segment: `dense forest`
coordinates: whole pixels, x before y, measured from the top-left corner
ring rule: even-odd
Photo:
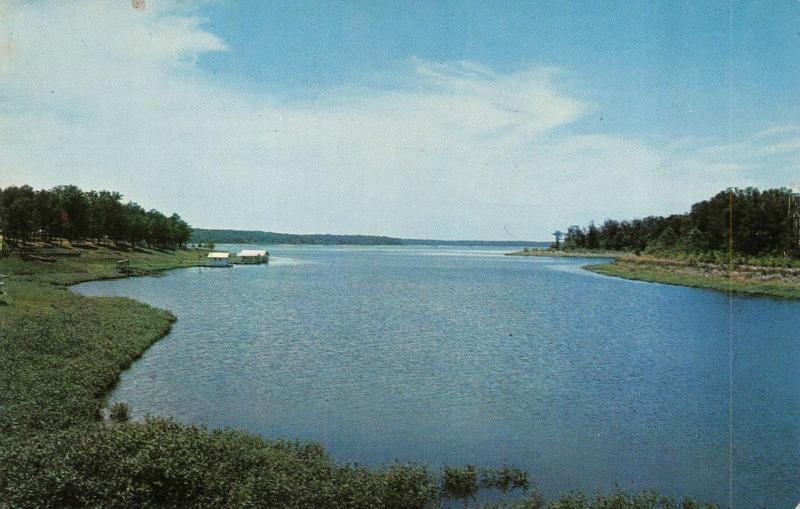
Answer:
[[[568,249],[593,249],[686,255],[717,254],[728,251],[731,244],[735,253],[740,256],[800,256],[800,205],[798,195],[785,188],[760,191],[755,188],[749,187],[745,189],[733,188],[719,193],[712,198],[693,204],[689,213],[671,215],[667,217],[651,216],[640,219],[620,221],[608,219],[601,225],[597,226],[592,222],[585,228],[575,225],[568,228],[567,232],[554,232],[558,244],[563,236],[563,248]]]
[[[36,240],[46,242],[62,238],[72,241],[81,240],[112,241],[118,244],[125,243],[132,245],[144,243],[151,247],[173,248],[184,246],[191,236],[191,227],[176,214],[167,216],[156,210],[147,211],[134,202],[123,203],[121,193],[109,191],[84,191],[73,185],[59,186],[49,189],[34,190],[29,185],[0,188],[0,231],[11,244],[23,245]]]

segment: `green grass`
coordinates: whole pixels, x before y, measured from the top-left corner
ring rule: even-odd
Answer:
[[[175,318],[172,314],[126,298],[80,296],[65,285],[86,281],[119,277],[115,261],[126,257],[136,275],[204,263],[204,253],[191,251],[122,253],[104,249],[83,251],[80,257],[60,257],[53,263],[25,261],[15,256],[0,259],[0,274],[6,275],[0,310],[0,509],[15,507],[143,507],[430,508],[441,507],[443,500],[466,499],[472,489],[511,489],[522,486],[522,472],[511,469],[483,472],[474,468],[446,469],[443,477],[416,465],[392,465],[378,470],[334,462],[321,446],[314,443],[270,441],[241,432],[213,430],[162,420],[139,422],[108,422],[101,417],[107,394],[122,372],[152,344],[168,332]],[[547,503],[535,491],[506,507],[534,509],[588,509],[603,508],[636,509],[717,507],[697,505],[690,501],[677,505],[648,493],[632,496],[619,492],[590,499],[578,493]]]
[[[691,268],[632,262],[621,260],[617,260],[613,263],[586,266],[585,269],[600,274],[627,279],[709,289],[724,292],[731,292],[742,295],[761,296],[785,299],[800,299],[800,283],[788,281],[762,281],[750,278],[738,279],[733,279],[721,274],[707,274]]]
[[[622,256],[628,255],[629,253],[619,251],[603,250],[565,250],[543,249],[531,249],[527,251],[518,251],[505,254],[508,256],[521,256],[544,257],[566,257],[573,258],[577,257],[584,258],[616,258]]]
[[[735,259],[732,279],[728,274],[728,270],[726,264],[704,262],[705,258],[692,255],[666,256],[662,257],[649,255],[637,256],[627,252],[595,250],[590,251],[568,250],[564,251],[541,250],[537,251],[507,253],[512,256],[566,257],[579,258],[613,258],[611,263],[588,265],[583,268],[599,274],[627,279],[709,289],[724,292],[732,292],[736,294],[784,299],[800,299],[800,274],[797,270],[797,260],[782,257],[742,258]],[[715,260],[725,260],[724,254],[715,253]]]
[[[205,264],[205,250],[179,250],[169,251],[151,250],[121,251],[105,248],[93,250],[74,249],[81,256],[57,256],[52,263],[25,261],[17,256],[0,259],[0,273],[12,276],[12,280],[21,281],[44,282],[62,285],[68,285],[88,281],[124,277],[117,271],[116,262],[125,259],[129,260],[130,266],[136,274],[143,275],[153,274],[164,270]],[[47,250],[42,250],[43,254],[47,254]]]
[[[167,333],[175,318],[170,312],[156,309],[128,298],[95,298],[81,296],[69,290],[65,285],[89,280],[119,277],[116,266],[119,254],[106,249],[85,252],[79,257],[61,257],[54,263],[24,261],[18,257],[0,258],[0,273],[5,275],[4,294],[0,296],[5,305],[0,306],[0,434],[0,440],[9,440],[35,432],[96,421],[107,391],[116,381],[120,373],[152,343]],[[198,263],[198,253],[189,251],[125,253],[134,270],[146,273]]]

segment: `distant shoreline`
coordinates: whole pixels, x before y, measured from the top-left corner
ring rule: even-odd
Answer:
[[[690,262],[678,259],[660,258],[646,255],[638,256],[627,252],[607,251],[573,251],[531,250],[505,254],[512,256],[588,258],[610,258],[614,261],[609,263],[584,266],[585,270],[604,275],[626,279],[707,289],[744,295],[790,299],[800,299],[800,268],[772,267],[756,265],[734,265],[732,272],[727,266],[707,263]]]
[[[610,258],[617,259],[624,256],[629,255],[629,253],[614,251],[577,251],[573,250],[567,251],[544,249],[532,249],[528,251],[520,251],[505,253],[506,256],[520,256],[543,257],[587,258]]]
[[[366,246],[370,245],[385,246],[417,245],[432,246],[492,246],[514,248],[548,248],[551,242],[537,241],[489,240],[451,240],[429,239],[410,239],[394,237],[369,235],[309,234],[295,234],[248,230],[204,229],[194,228],[190,243],[241,244],[326,245],[355,245]]]

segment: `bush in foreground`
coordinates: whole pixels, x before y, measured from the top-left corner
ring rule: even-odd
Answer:
[[[192,507],[361,508],[418,509],[441,507],[448,500],[458,499],[470,504],[480,487],[508,492],[517,487],[527,491],[527,474],[511,467],[479,472],[475,467],[447,468],[440,478],[421,466],[398,464],[374,470],[355,465],[337,465],[320,445],[298,442],[270,441],[241,432],[185,426],[168,420],[149,419],[143,423],[92,424],[38,435],[0,454],[0,503],[15,507]],[[507,507],[519,509],[694,509],[703,507],[690,502],[678,506],[651,494],[631,496],[621,492],[590,499],[580,494],[571,494],[548,504],[535,492],[530,496],[507,504],[503,502],[489,503],[484,507]]]

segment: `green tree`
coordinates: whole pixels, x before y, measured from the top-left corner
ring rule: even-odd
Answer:
[[[559,250],[561,245],[561,241],[564,237],[564,233],[562,231],[558,230],[553,233],[553,234],[556,240],[555,245],[556,250]]]
[[[565,235],[565,248],[575,248],[580,249],[585,247],[586,242],[585,235],[583,231],[579,225],[573,225],[569,226]]]
[[[144,209],[136,203],[131,202],[125,205],[124,212],[124,225],[125,237],[132,246],[139,242],[147,240],[148,234],[148,224],[147,215]]]
[[[587,229],[586,236],[586,247],[590,249],[595,249],[599,248],[599,232],[593,221],[591,221]]]
[[[85,193],[77,187],[73,185],[59,186],[52,190],[57,198],[62,233],[69,241],[88,238],[90,223],[91,205],[89,199]]]
[[[104,237],[118,239],[120,234],[121,226],[122,206],[120,202],[122,197],[120,193],[107,191],[91,191],[86,194],[90,204],[89,236],[99,241]]]
[[[23,243],[27,242],[31,237],[34,227],[35,191],[29,186],[25,185],[20,187],[14,186],[6,188],[2,194],[3,222],[2,228],[11,239],[15,239]]]
[[[192,229],[185,221],[184,222],[178,214],[173,214],[169,217],[170,229],[170,233],[171,241],[174,247],[184,247],[191,237]]]
[[[54,236],[60,235],[57,198],[51,190],[37,190],[34,197],[34,225],[43,240],[49,240]]]
[[[152,247],[167,247],[171,237],[171,231],[169,219],[163,214],[155,209],[151,209],[147,214],[148,233],[147,238],[148,244]]]
[[[655,243],[651,244],[651,251],[659,253],[669,252],[675,249],[678,243],[678,236],[672,228],[668,226],[661,234],[658,238]]]

